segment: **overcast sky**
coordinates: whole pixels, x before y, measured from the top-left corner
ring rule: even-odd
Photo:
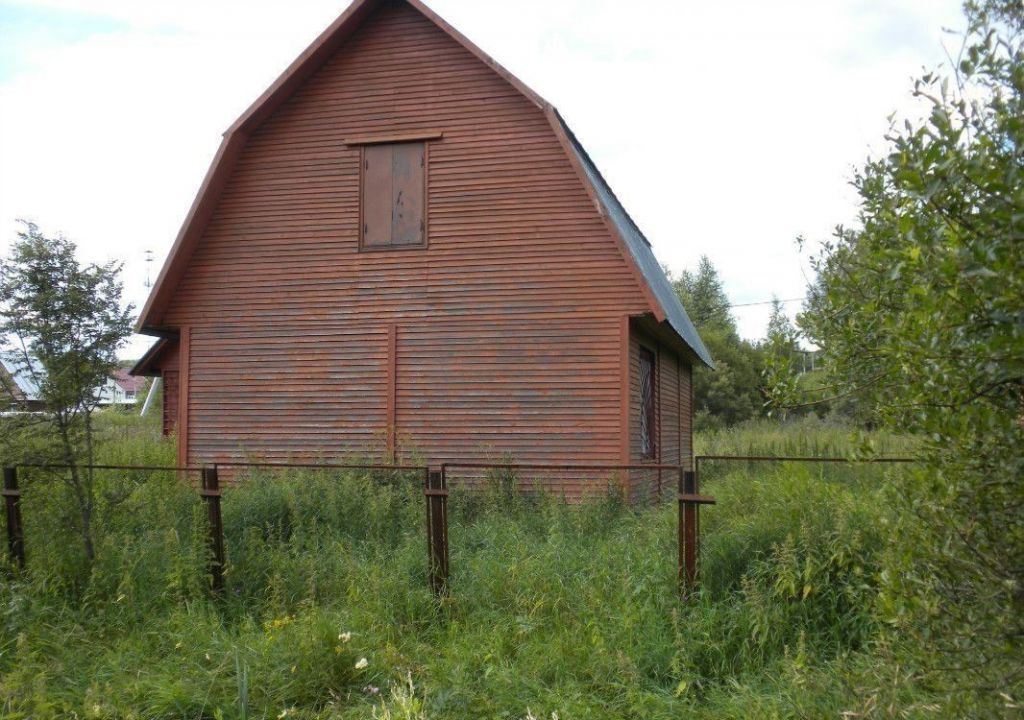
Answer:
[[[794,238],[825,239],[836,224],[854,220],[857,200],[848,184],[853,168],[880,149],[890,113],[912,114],[911,78],[946,61],[945,49],[957,44],[943,29],[963,26],[959,0],[427,0],[431,7],[560,110],[653,245],[658,258],[675,271],[694,267],[703,253],[718,267],[734,304],[801,297],[810,274],[807,249],[800,253]],[[123,259],[127,296],[140,308],[147,295],[144,251],[153,250],[155,279],[225,129],[349,3],[339,0],[0,0],[0,248],[14,237],[16,217],[28,218],[76,240],[86,260]],[[769,307],[762,305],[735,308],[744,337],[762,337]],[[126,353],[136,356],[148,343],[140,338]]]

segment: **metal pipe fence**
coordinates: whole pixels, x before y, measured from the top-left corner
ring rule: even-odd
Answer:
[[[917,459],[902,457],[870,458],[775,456],[698,455],[694,457],[692,465],[645,463],[606,464],[578,463],[497,463],[447,461],[436,467],[404,464],[344,463],[227,462],[204,466],[86,465],[79,469],[186,473],[200,472],[198,493],[206,507],[209,557],[208,569],[212,591],[218,595],[224,591],[224,573],[227,563],[221,506],[222,494],[220,468],[349,470],[411,472],[420,474],[423,479],[429,586],[440,597],[448,592],[450,568],[448,524],[449,473],[456,470],[477,470],[511,472],[560,472],[593,473],[658,471],[660,499],[660,473],[671,472],[677,477],[677,579],[680,591],[684,597],[697,588],[700,559],[700,506],[716,504],[715,498],[700,492],[701,464],[706,461],[837,463],[916,463]],[[1,494],[5,502],[8,555],[15,570],[24,570],[26,563],[26,551],[18,468],[68,470],[70,465],[40,463],[4,467]]]
[[[224,575],[227,560],[221,506],[223,494],[219,468],[246,468],[352,470],[413,472],[422,473],[427,522],[428,575],[431,588],[439,595],[446,592],[448,575],[447,490],[440,472],[432,474],[427,466],[417,465],[356,463],[344,464],[230,462],[206,466],[79,465],[80,470],[103,470],[165,472],[200,472],[198,494],[206,507],[209,556],[208,570],[211,588],[216,595],[222,594],[225,586]],[[26,567],[26,544],[21,502],[23,494],[18,482],[18,469],[71,470],[71,465],[48,463],[27,463],[3,468],[3,487],[0,494],[5,500],[8,553],[13,567],[20,571]]]
[[[673,472],[677,478],[677,490],[676,499],[678,506],[677,535],[677,579],[680,591],[685,596],[695,588],[697,583],[699,560],[699,509],[701,505],[715,504],[715,498],[698,494],[698,478],[688,464],[642,463],[599,464],[587,463],[490,463],[452,461],[441,464],[441,474],[443,483],[449,471],[462,469],[519,472],[574,472],[578,473],[633,472],[658,472],[658,488],[655,497],[661,498],[661,472]]]

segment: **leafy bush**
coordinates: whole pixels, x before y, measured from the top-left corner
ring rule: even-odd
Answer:
[[[1024,495],[1024,212],[1024,5],[1018,0],[973,0],[965,3],[967,30],[950,72],[927,72],[914,85],[914,96],[922,102],[923,116],[890,129],[886,154],[868,162],[853,180],[862,202],[856,228],[839,228],[816,262],[818,275],[800,324],[826,354],[826,385],[837,398],[853,398],[882,425],[920,438],[920,458],[928,463],[896,501],[902,504],[886,575],[889,619],[902,630],[908,662],[930,669],[933,685],[950,687],[950,714],[966,713],[955,701],[970,686],[992,714],[1018,708],[1024,697],[1024,531],[1021,512]],[[774,387],[780,404],[793,403],[791,382]],[[957,674],[956,688],[947,682],[950,672]]]

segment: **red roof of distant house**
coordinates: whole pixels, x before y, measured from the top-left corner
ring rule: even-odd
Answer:
[[[117,368],[112,375],[113,380],[126,392],[138,392],[141,388],[146,378],[139,376],[139,377],[130,375],[128,369],[122,368]]]

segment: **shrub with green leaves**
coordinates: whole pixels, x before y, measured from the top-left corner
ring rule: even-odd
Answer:
[[[854,396],[883,424],[921,438],[920,457],[928,463],[900,498],[903,509],[894,527],[884,590],[886,618],[900,629],[915,664],[932,673],[932,681],[961,698],[965,687],[974,688],[994,712],[1024,701],[1024,215],[1024,8],[1018,0],[967,2],[968,29],[951,75],[928,73],[915,84],[914,93],[927,107],[925,119],[891,128],[888,154],[867,164],[854,179],[861,198],[860,227],[840,229],[817,263],[818,279],[801,320],[802,327],[826,353],[829,385],[838,398]],[[775,384],[781,405],[794,403],[785,383]],[[957,676],[956,684],[945,682],[951,672]]]

